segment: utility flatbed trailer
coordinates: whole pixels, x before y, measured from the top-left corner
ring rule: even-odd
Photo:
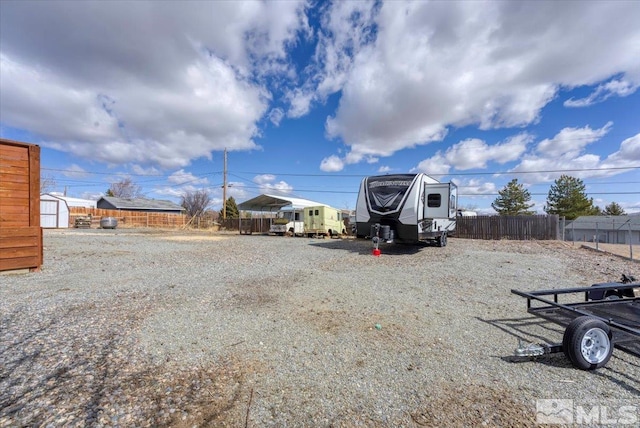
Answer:
[[[609,361],[614,347],[640,357],[640,283],[633,283],[611,283],[595,284],[590,287],[583,287],[525,292],[511,289],[511,293],[527,298],[527,311],[531,314],[566,328],[563,337],[562,344],[526,344],[520,343],[515,352],[515,356],[535,356],[563,351],[577,369],[593,370],[604,366]],[[566,303],[559,302],[570,298],[574,301]]]

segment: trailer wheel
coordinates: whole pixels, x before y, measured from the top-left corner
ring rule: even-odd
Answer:
[[[603,367],[609,360],[613,351],[613,347],[611,341],[611,333],[609,328],[602,320],[587,316],[583,316],[575,319],[569,324],[565,331],[563,338],[563,350],[565,354],[571,361],[575,367],[584,370],[592,370]]]
[[[442,235],[437,238],[437,246],[440,247],[445,247],[447,244],[447,235],[445,231]]]
[[[615,291],[611,291],[606,293],[605,296],[605,300],[612,300],[621,299],[622,297],[616,289]]]

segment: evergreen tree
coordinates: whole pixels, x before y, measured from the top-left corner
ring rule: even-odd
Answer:
[[[234,198],[233,197],[229,197],[226,201],[226,218],[239,218],[239,211],[236,203]],[[223,210],[221,210],[219,216],[219,218],[223,218]]]
[[[499,193],[499,197],[495,199],[491,205],[495,211],[502,215],[532,215],[533,211],[528,210],[535,204],[530,203],[531,196],[528,190],[524,188],[524,185],[518,183],[517,179],[512,179]]]
[[[603,215],[616,216],[622,215],[626,215],[626,213],[622,207],[617,203],[616,202],[612,202],[608,205],[607,205],[602,213]]]
[[[546,205],[544,209],[548,214],[556,214],[570,220],[586,215],[597,215],[600,209],[593,205],[593,199],[587,197],[585,190],[585,185],[581,179],[565,175],[562,175],[559,179],[555,180],[549,191]]]

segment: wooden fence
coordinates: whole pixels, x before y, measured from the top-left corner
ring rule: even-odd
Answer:
[[[75,218],[81,216],[91,216],[92,220],[92,227],[99,227],[99,222],[102,217],[115,217],[118,221],[118,227],[139,227],[162,228],[171,228],[182,227],[186,225],[188,221],[186,215],[181,214],[150,212],[145,212],[91,208],[83,207],[69,207],[70,213],[70,227],[74,227]]]
[[[496,240],[504,239],[511,240],[554,240],[559,239],[559,216],[555,215],[511,216],[481,216],[457,217],[455,237],[473,239]]]
[[[267,217],[256,217],[252,218],[243,218],[241,223],[238,218],[230,219],[228,218],[224,220],[220,219],[218,221],[222,230],[233,230],[238,231],[241,224],[243,233],[268,233],[272,219]]]
[[[560,239],[559,217],[555,215],[511,216],[497,216],[489,216],[457,217],[455,236],[460,238],[492,240],[506,239],[511,240],[553,240]],[[176,214],[102,209],[78,207],[70,207],[70,226],[73,227],[76,217],[92,215],[92,227],[98,227],[101,217],[115,217],[118,221],[118,227],[140,227],[161,228],[192,227],[197,228],[218,227],[223,230],[238,231],[241,224],[244,233],[268,233],[271,223],[271,219],[267,217],[246,218],[242,220],[242,225],[237,218],[224,220],[219,219],[214,223],[204,219],[198,223],[196,219],[190,221],[185,214]]]

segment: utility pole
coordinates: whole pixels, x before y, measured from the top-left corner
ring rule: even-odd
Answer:
[[[227,183],[227,150],[225,147],[224,152],[224,157],[223,178],[223,212],[222,210],[223,216],[223,220],[226,220],[226,203],[227,197],[226,199]]]

